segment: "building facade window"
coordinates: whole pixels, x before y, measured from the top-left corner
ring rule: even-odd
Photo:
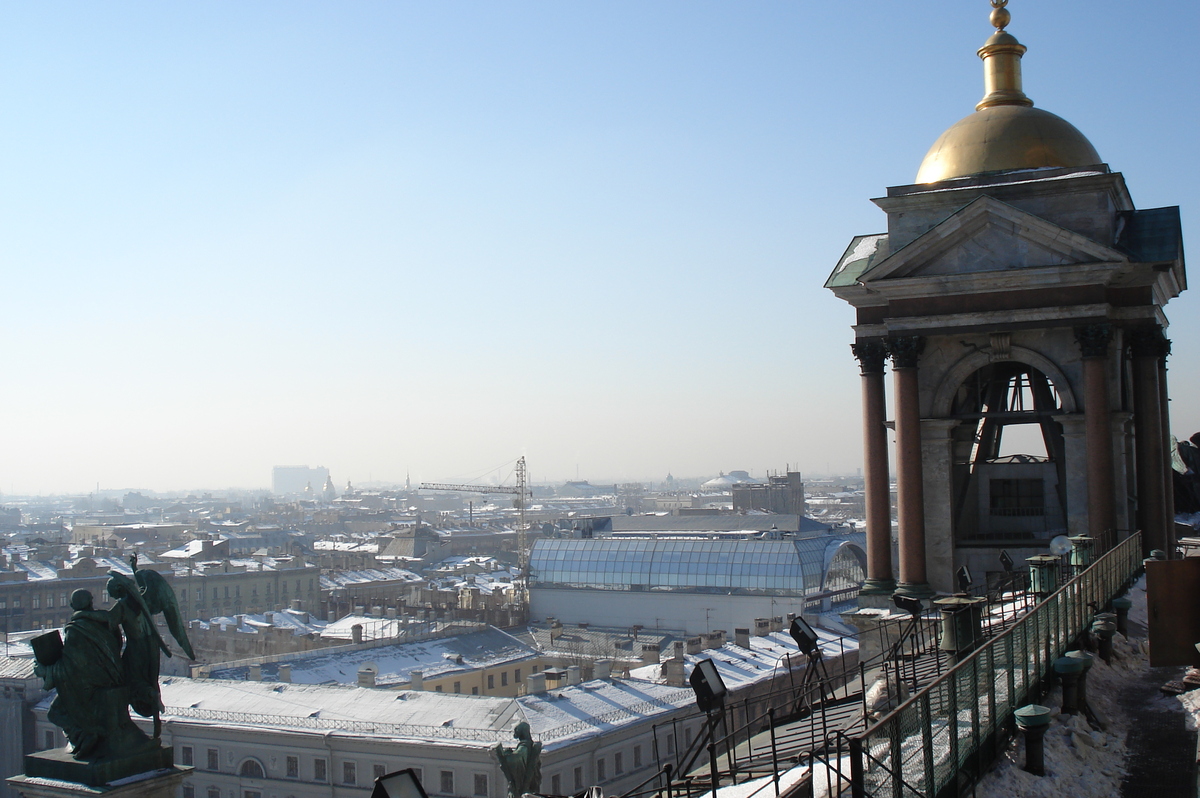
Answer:
[[[180,756],[181,764],[187,766],[194,766],[194,754],[192,746],[182,746],[180,749]]]
[[[494,689],[495,686],[494,681],[494,675],[490,674],[487,677],[487,686],[489,690]]]
[[[299,778],[299,759],[295,756],[287,756],[285,761],[286,773],[286,778]]]
[[[195,794],[194,786],[190,783],[184,783],[182,791],[183,798],[194,798]]]
[[[327,781],[327,761],[323,758],[318,758],[314,760],[314,780],[318,782],[323,782]]]
[[[501,678],[501,686],[503,687],[508,685],[508,674],[506,670],[500,674]]]
[[[221,798],[219,787],[211,786],[207,790],[207,798]]]
[[[211,748],[207,750],[207,769],[211,771],[216,771],[220,769],[219,762],[219,753],[218,749]]]
[[[555,795],[561,795],[561,774],[553,774],[551,778],[551,793]]]
[[[514,683],[519,685],[521,682],[521,669],[517,668],[514,672]]]
[[[575,767],[573,772],[574,784],[574,789],[577,791],[583,789],[583,782],[582,767],[580,766]]]
[[[55,746],[54,731],[46,731],[44,735],[44,739],[45,743],[44,748],[47,749],[53,749]]]
[[[604,758],[599,758],[596,762],[596,767],[597,781],[602,783],[607,779],[606,766],[606,762]]]
[[[486,774],[475,774],[474,776],[473,795],[485,798],[488,796],[488,778]]]
[[[349,761],[343,763],[343,785],[353,786],[357,784],[356,773],[356,763]]]
[[[373,767],[373,778],[378,779],[382,777],[386,774],[385,766],[380,764],[375,764]]]
[[[245,790],[242,794],[242,798],[262,798],[262,793],[259,791]]]
[[[639,770],[642,766],[642,749],[640,745],[635,745],[633,748],[633,767]]]
[[[454,693],[458,694],[461,693],[461,681],[454,681]]]
[[[620,775],[624,773],[623,756],[623,752],[616,752],[613,756],[614,775]]]
[[[447,795],[454,795],[454,775],[453,771],[442,770],[440,773],[440,793]]]
[[[239,776],[244,778],[259,779],[265,778],[265,774],[264,769],[259,761],[252,759],[248,759],[242,763],[239,772]]]

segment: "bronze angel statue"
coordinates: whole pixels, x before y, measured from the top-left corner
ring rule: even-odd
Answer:
[[[153,616],[162,613],[174,638],[188,658],[195,659],[173,591],[160,573],[138,569],[136,554],[131,559],[133,578],[112,570],[105,590],[116,602],[110,610],[96,610],[90,591],[78,590],[70,597],[73,613],[65,631],[65,640],[58,639],[57,630],[33,641],[38,662],[36,672],[43,678],[46,689],[58,690],[47,717],[63,729],[71,743],[75,760],[104,759],[159,745],[162,706],[159,689],[159,652],[173,656],[157,630]],[[128,708],[140,715],[153,718],[153,740],[146,737],[129,719]]]

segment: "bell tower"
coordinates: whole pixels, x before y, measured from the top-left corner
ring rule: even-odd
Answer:
[[[862,372],[868,571],[864,594],[953,592],[955,570],[966,564],[976,576],[1000,569],[999,553],[1006,549],[1015,560],[1045,552],[1049,539],[1061,534],[1092,536],[1100,552],[1139,528],[1148,548],[1172,549],[1174,545],[1165,360],[1170,350],[1164,307],[1187,286],[1178,207],[1136,210],[1122,173],[1111,171],[1081,132],[1058,116],[1034,107],[1022,88],[1021,60],[1027,49],[1010,33],[1007,0],[991,0],[994,32],[978,52],[984,66],[985,94],[974,112],[947,129],[925,155],[914,184],[894,187],[874,201],[887,215],[887,233],[854,237],[825,286],[856,309],[854,353]],[[898,558],[893,566],[889,487],[888,427],[895,430]],[[887,366],[891,367],[894,421],[886,419]]]

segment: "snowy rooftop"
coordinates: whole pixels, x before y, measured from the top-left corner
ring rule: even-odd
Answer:
[[[776,632],[763,636],[751,636],[749,650],[730,642],[718,649],[709,649],[693,655],[685,655],[685,673],[689,674],[698,661],[712,659],[726,685],[733,689],[771,678],[780,667],[786,669],[788,655],[798,664],[804,661],[793,639],[785,632]],[[838,658],[844,653],[857,652],[857,639],[841,637],[827,630],[815,628],[823,656],[827,659]],[[630,678],[661,682],[662,664],[652,664],[631,670]],[[671,657],[672,652],[664,650],[661,654],[663,661]]]
[[[358,670],[365,665],[372,665],[377,671],[376,683],[381,686],[408,684],[413,670],[423,671],[425,678],[437,677],[529,658],[539,654],[536,650],[494,627],[489,627],[483,630],[457,636],[348,650],[344,648],[295,654],[279,660],[291,665],[291,681],[296,684],[357,684]],[[214,667],[209,674],[215,679],[245,680],[249,674],[248,666]],[[262,676],[267,679],[277,679],[279,661],[262,664]]]
[[[513,727],[522,720],[529,722],[534,736],[551,748],[638,722],[658,722],[664,715],[692,709],[695,697],[689,688],[671,688],[656,684],[599,680],[516,699],[329,685],[287,684],[166,677],[161,680],[164,720],[280,728],[341,730],[352,734],[452,742],[459,745],[489,747],[496,742],[510,742]]]
[[[422,577],[410,571],[395,567],[388,568],[354,570],[330,572],[321,576],[321,589],[329,590],[348,585],[387,581],[394,581],[413,582],[422,581]]]

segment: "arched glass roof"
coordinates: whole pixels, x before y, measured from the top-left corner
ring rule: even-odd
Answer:
[[[837,548],[849,541],[861,551],[865,535],[859,531],[843,535],[825,535],[813,538],[774,540],[729,540],[663,537],[642,539],[544,539],[536,542],[530,558],[532,587],[563,586],[618,590],[766,593],[804,595],[821,591],[824,574]]]

